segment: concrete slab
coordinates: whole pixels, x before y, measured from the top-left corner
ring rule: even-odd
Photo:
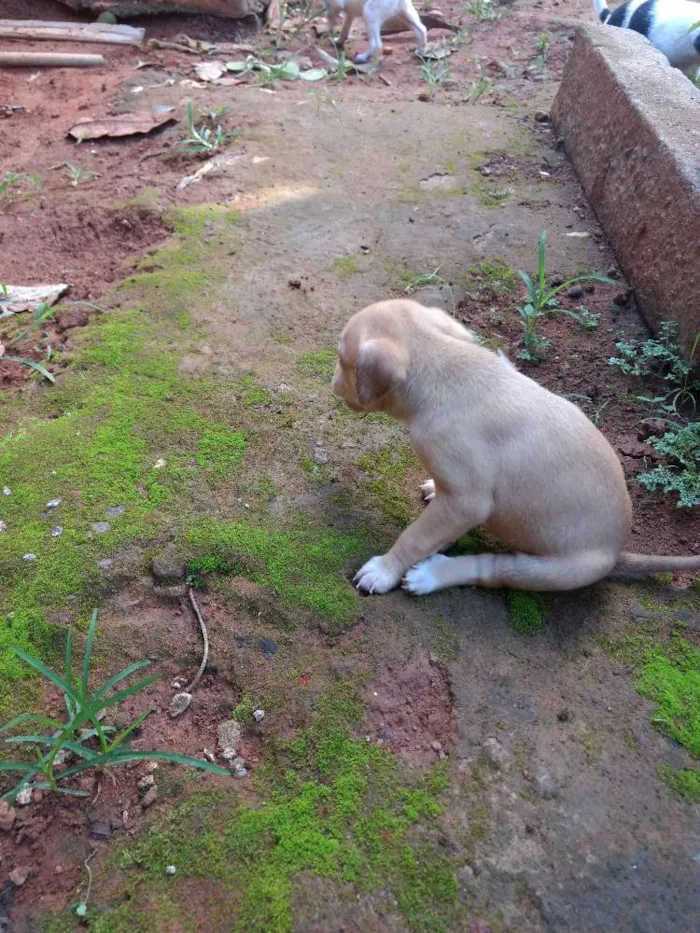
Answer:
[[[613,246],[619,262],[636,293],[641,310],[653,330],[664,320],[678,321],[682,343],[689,348],[700,325],[700,91],[638,33],[593,25],[580,27],[552,110],[552,118],[588,197]]]

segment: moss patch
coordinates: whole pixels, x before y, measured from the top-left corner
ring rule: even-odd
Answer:
[[[335,348],[326,348],[321,350],[313,352],[305,353],[299,358],[297,365],[300,371],[305,375],[328,380],[332,377],[335,368],[337,357],[337,352]]]
[[[366,453],[358,461],[358,466],[373,478],[362,488],[370,497],[373,506],[379,509],[382,515],[387,521],[397,524],[407,524],[411,519],[414,509],[414,505],[410,497],[406,494],[405,475],[410,468],[418,466],[418,462],[409,445],[398,446]]]
[[[658,773],[660,778],[672,790],[688,803],[700,803],[700,769],[676,769],[666,766],[660,766]]]
[[[479,291],[486,296],[494,298],[500,297],[514,289],[517,283],[516,274],[502,259],[496,259],[489,262],[480,263],[469,270],[470,277],[475,280]]]
[[[223,561],[233,564],[243,556],[256,562],[254,568],[243,563],[244,572],[256,582],[273,588],[284,608],[302,607],[338,625],[348,624],[359,615],[360,600],[341,572],[347,563],[364,553],[366,538],[360,534],[341,534],[333,530],[321,528],[309,521],[295,529],[278,532],[246,522],[219,522],[213,518],[199,519],[186,531],[184,538],[188,548],[200,553],[198,560]]]
[[[205,879],[228,909],[226,918],[209,917],[210,929],[268,933],[287,933],[295,928],[294,897],[295,879],[302,872],[318,875],[360,895],[389,887],[409,929],[426,933],[450,930],[462,911],[457,900],[456,861],[442,853],[437,842],[442,795],[448,783],[441,768],[419,783],[406,783],[394,758],[380,747],[352,738],[351,731],[361,720],[362,708],[354,692],[342,683],[318,704],[313,725],[283,749],[289,766],[271,775],[272,788],[255,807],[242,803],[236,790],[197,794],[123,850],[94,888],[93,903],[98,906],[105,884],[115,888],[116,898],[106,896],[103,910],[96,906],[92,928],[103,933],[145,928],[144,917],[157,930],[164,911],[187,917],[192,913],[187,900],[188,879]],[[167,864],[177,866],[176,884],[164,874]]]
[[[669,635],[644,633],[604,642],[604,646],[614,654],[637,666],[635,686],[639,693],[650,698],[657,705],[651,717],[652,723],[662,732],[686,747],[696,758],[700,758],[700,649],[684,636],[672,631]]]
[[[543,594],[515,590],[507,592],[508,618],[509,624],[518,634],[532,636],[538,634],[543,630],[549,607],[549,602]]]

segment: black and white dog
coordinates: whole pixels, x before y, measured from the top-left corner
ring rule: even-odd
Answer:
[[[608,7],[605,0],[593,0],[595,11],[602,24],[632,29],[643,35],[660,51],[667,57],[671,65],[693,78],[700,67],[700,24],[700,3],[689,0],[626,0],[612,12]]]

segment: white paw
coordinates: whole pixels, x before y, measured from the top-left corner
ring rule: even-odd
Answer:
[[[420,484],[420,486],[424,500],[427,502],[431,501],[436,495],[436,490],[435,483],[433,479],[429,479]]]
[[[386,593],[397,586],[401,575],[388,569],[384,556],[375,556],[363,565],[354,577],[354,582],[357,587],[371,594],[375,593],[380,594]]]
[[[428,558],[407,571],[402,582],[403,589],[414,595],[426,595],[442,587],[437,568],[451,559],[441,554],[437,554]]]

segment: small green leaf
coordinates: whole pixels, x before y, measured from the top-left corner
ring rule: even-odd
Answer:
[[[308,69],[299,73],[299,78],[305,81],[313,82],[321,80],[327,76],[328,72],[322,68],[311,68],[313,69]]]

